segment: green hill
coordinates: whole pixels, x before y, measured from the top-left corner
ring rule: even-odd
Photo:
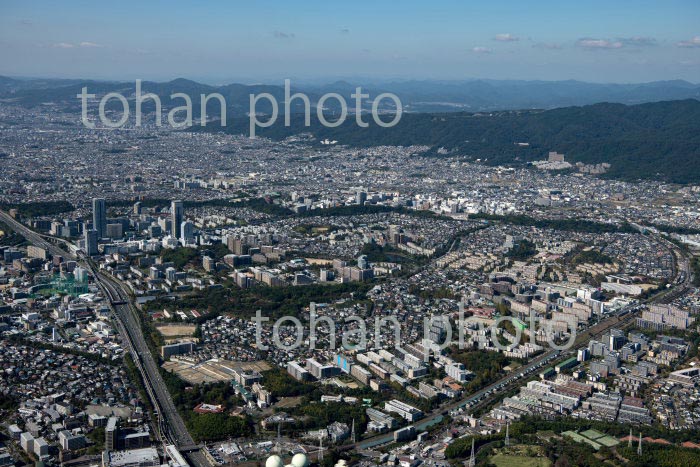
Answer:
[[[373,123],[370,116],[363,117],[371,126],[359,129],[352,116],[337,128],[324,128],[313,117],[311,127],[304,127],[300,115],[293,116],[291,127],[284,127],[281,116],[276,125],[256,130],[259,136],[279,139],[302,133],[310,133],[318,140],[326,139],[337,140],[339,144],[360,147],[383,145],[426,145],[432,147],[434,156],[447,153],[471,160],[480,159],[491,165],[517,165],[545,158],[549,150],[564,153],[569,162],[598,163],[608,162],[613,166],[605,176],[630,180],[651,179],[680,183],[700,183],[700,100],[688,99],[633,105],[603,103],[579,107],[567,107],[544,111],[536,110],[471,113],[415,114],[406,113],[395,127],[383,128]],[[225,131],[232,133],[248,134],[248,119],[239,119],[231,122]],[[223,131],[215,123],[194,131]],[[516,143],[529,143],[521,147]]]

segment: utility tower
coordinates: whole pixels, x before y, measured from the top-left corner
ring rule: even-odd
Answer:
[[[639,437],[639,442],[637,450],[637,455],[641,456],[642,454],[642,436],[641,431]]]
[[[281,440],[281,429],[282,421],[281,419],[278,423],[277,438],[277,443],[275,448],[277,453],[277,454],[281,454],[282,449]]]
[[[631,448],[632,446],[632,441],[633,437],[632,428],[630,428],[630,434],[628,440],[628,447]]]
[[[475,467],[476,463],[475,457],[474,442],[474,438],[472,438],[472,443],[471,454],[469,462],[469,467]]]
[[[319,435],[319,448],[318,461],[319,463],[323,461],[323,454],[322,435]]]

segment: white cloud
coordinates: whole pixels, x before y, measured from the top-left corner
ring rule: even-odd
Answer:
[[[676,44],[678,47],[685,48],[700,48],[700,36],[695,36],[689,40],[683,41],[681,41]]]
[[[282,39],[290,39],[295,37],[295,34],[281,31],[275,30],[273,34],[275,38]]]
[[[492,48],[478,46],[477,47],[473,47],[472,51],[476,53],[483,54],[489,54],[493,52]]]
[[[620,41],[614,41],[603,39],[584,38],[577,41],[577,45],[584,48],[593,50],[598,49],[618,49],[623,47],[623,43]]]
[[[538,48],[554,50],[558,50],[562,49],[562,45],[555,43],[537,43],[533,45],[534,48]]]
[[[513,35],[509,33],[505,33],[501,34],[497,34],[494,38],[494,40],[502,42],[510,42],[519,41],[519,37]]]
[[[652,37],[642,36],[635,36],[631,37],[623,38],[619,38],[616,40],[626,45],[642,47],[643,46],[652,46],[657,45],[656,39]]]
[[[67,49],[72,49],[77,47],[82,48],[99,48],[103,47],[102,45],[94,42],[87,41],[83,41],[76,44],[72,43],[64,42],[55,43],[51,45],[52,48]]]

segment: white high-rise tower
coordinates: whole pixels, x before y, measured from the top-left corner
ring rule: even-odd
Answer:
[[[179,239],[181,236],[181,225],[184,219],[184,206],[182,200],[175,200],[171,202],[171,236],[176,239]]]

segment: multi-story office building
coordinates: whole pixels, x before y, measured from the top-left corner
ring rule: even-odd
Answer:
[[[123,225],[120,223],[111,223],[106,225],[104,237],[107,237],[111,239],[119,239],[123,237]]]
[[[105,428],[105,449],[108,451],[112,451],[117,449],[118,433],[118,417],[110,417]]]
[[[184,203],[180,200],[175,200],[171,202],[171,236],[176,239],[179,239],[181,236],[181,227],[184,220]]]
[[[165,345],[161,347],[161,357],[165,360],[174,355],[184,354],[193,352],[195,348],[195,344],[192,342],[179,342],[181,343],[176,343]]]
[[[101,198],[96,198],[92,200],[93,216],[93,229],[97,231],[99,239],[106,236],[106,227],[107,223],[106,212],[106,206],[105,199]]]
[[[388,428],[394,428],[396,425],[396,421],[393,417],[378,410],[373,408],[367,408],[366,413],[369,419],[374,422],[380,423],[384,425]]]
[[[93,256],[98,254],[98,246],[99,232],[94,229],[86,229],[84,235],[85,251],[88,256]]]
[[[395,399],[390,401],[385,402],[385,411],[398,414],[400,416],[410,422],[413,422],[423,417],[423,412],[416,408],[408,404],[407,404]]]
[[[186,244],[190,242],[194,239],[194,223],[187,221],[181,222],[180,232],[181,230],[181,240]]]

